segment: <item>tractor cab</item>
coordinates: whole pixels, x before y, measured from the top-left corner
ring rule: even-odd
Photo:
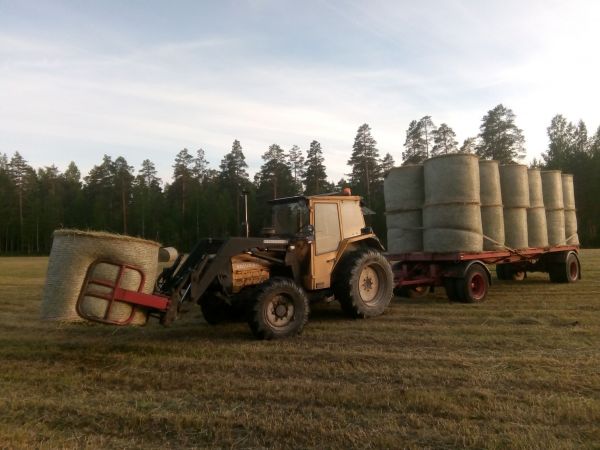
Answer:
[[[371,229],[366,227],[359,196],[328,194],[327,195],[299,196],[271,200],[272,210],[273,226],[270,230],[273,236],[289,239],[294,246],[303,270],[302,286],[308,290],[331,288],[331,275],[340,258],[361,243],[381,249],[381,245]]]

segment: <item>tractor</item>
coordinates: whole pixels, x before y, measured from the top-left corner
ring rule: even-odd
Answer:
[[[204,239],[198,242],[185,259],[181,254],[171,266],[163,270],[157,280],[154,295],[131,293],[125,296],[124,301],[150,308],[151,315],[158,316],[162,324],[169,325],[192,303],[198,303],[207,322],[213,324],[244,314],[254,336],[259,339],[276,339],[300,334],[307,321],[311,302],[334,298],[339,301],[345,314],[353,318],[368,318],[382,314],[393,296],[393,277],[390,265],[382,253],[383,247],[371,228],[366,227],[360,197],[346,193],[291,197],[272,200],[273,226],[263,229],[262,237],[233,237],[226,239]]]

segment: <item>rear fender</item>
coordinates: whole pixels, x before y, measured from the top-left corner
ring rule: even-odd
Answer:
[[[364,246],[376,249],[384,252],[385,249],[377,237],[374,233],[369,233],[345,239],[341,241],[337,252],[333,269],[336,267],[346,254],[355,250],[360,247]]]
[[[451,266],[445,266],[443,270],[443,274],[445,278],[464,278],[467,272],[472,266],[477,265],[481,266],[486,272],[489,284],[490,286],[492,283],[492,278],[491,273],[489,269],[485,264],[477,260],[459,263]]]

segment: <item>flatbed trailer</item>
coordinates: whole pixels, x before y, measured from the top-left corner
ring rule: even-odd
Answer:
[[[560,283],[575,282],[581,278],[581,268],[578,253],[580,247],[571,245],[538,248],[530,248],[518,250],[508,249],[499,251],[439,253],[416,252],[396,254],[385,254],[391,265],[394,276],[395,293],[402,296],[417,297],[426,295],[436,287],[443,286],[450,300],[472,303],[481,302],[486,298],[492,278],[489,266],[495,264],[497,277],[502,280],[523,280],[528,272],[544,272],[549,274],[550,281]]]

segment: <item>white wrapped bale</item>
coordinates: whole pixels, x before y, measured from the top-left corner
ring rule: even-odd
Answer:
[[[45,287],[43,294],[41,313],[41,319],[71,322],[84,320],[77,314],[76,306],[87,272],[92,263],[101,260],[130,265],[139,268],[146,277],[141,291],[145,293],[152,293],[157,273],[159,243],[131,237],[100,232],[87,232],[76,230],[56,230],[54,234],[54,238],[49,260]],[[97,318],[103,318],[107,309],[108,301],[92,296],[85,296],[80,306],[85,313]],[[118,273],[116,266],[104,263],[96,265],[91,277],[95,279],[101,279],[112,283],[116,282]],[[142,276],[136,271],[128,269],[124,271],[120,286],[125,289],[138,291]],[[119,302],[114,304],[108,319],[116,321],[126,320],[132,314],[132,306]],[[144,324],[148,318],[144,310],[136,310],[131,324]],[[94,285],[94,292],[109,293],[110,289]]]

